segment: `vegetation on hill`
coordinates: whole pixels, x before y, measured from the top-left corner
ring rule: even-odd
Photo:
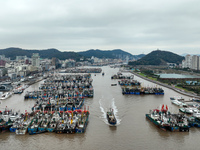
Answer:
[[[18,48],[13,48],[13,47],[11,48],[1,49],[0,51],[0,55],[5,55],[5,57],[9,57],[13,60],[16,59],[16,56],[26,56],[30,58],[31,57],[33,53],[39,53],[39,56],[42,58],[46,58],[50,59],[54,57],[55,57],[61,60],[70,59],[80,60],[80,58],[90,58],[93,56],[99,58],[108,58],[117,59],[121,59],[125,60],[127,57],[132,60],[132,59],[136,59],[136,60],[141,58],[146,55],[142,54],[138,55],[133,55],[127,52],[123,51],[119,49],[106,51],[98,50],[91,50],[75,53],[77,52],[62,52],[56,49],[37,50],[29,50]]]
[[[168,63],[173,63],[180,64],[184,58],[184,57],[178,55],[174,53],[166,51],[156,50],[157,51],[153,51],[145,56],[138,60],[133,62],[129,62],[129,65],[166,65]]]
[[[117,59],[121,59],[125,60],[126,58],[127,57],[132,60],[132,59],[136,59],[136,60],[141,58],[145,55],[143,54],[137,55],[133,55],[129,53],[119,49],[111,50],[100,50],[96,49],[98,50],[91,49],[91,50],[80,52],[78,52],[79,54],[84,56],[87,57],[91,57],[93,56],[99,58],[108,58]]]
[[[84,57],[78,54],[79,53],[71,52],[60,52],[59,50],[55,49],[39,50],[28,50],[17,48],[8,48],[0,50],[0,55],[5,55],[5,57],[10,57],[12,60],[16,59],[16,56],[24,56],[31,57],[33,53],[39,53],[40,58],[47,58],[51,59],[51,58],[55,57],[61,60],[70,59],[80,60],[81,57]]]

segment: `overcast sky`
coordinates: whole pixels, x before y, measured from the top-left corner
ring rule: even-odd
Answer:
[[[92,49],[110,50],[115,49],[121,49],[131,53],[132,54],[146,54],[157,49],[170,51],[179,54],[187,53],[194,54],[200,54],[200,0],[114,0],[0,0],[0,49],[11,47],[19,47],[25,49],[42,49],[55,48],[61,51],[73,51],[77,52]]]

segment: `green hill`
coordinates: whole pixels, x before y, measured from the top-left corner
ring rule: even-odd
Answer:
[[[129,62],[129,65],[166,65],[168,63],[175,63],[180,64],[184,58],[184,57],[178,55],[174,53],[167,51],[156,50],[154,51],[153,51],[142,58],[134,62]]]
[[[33,53],[39,53],[40,58],[47,58],[51,59],[51,58],[55,57],[61,60],[70,59],[72,59],[79,60],[82,56],[77,53],[73,52],[60,52],[59,50],[55,49],[39,50],[27,50],[19,48],[8,48],[4,49],[1,49],[0,51],[0,55],[5,55],[5,57],[10,57],[12,60],[16,59],[16,56],[24,56],[26,55],[27,57],[31,57]]]
[[[12,61],[13,60],[16,59],[16,56],[25,56],[25,55],[30,58],[31,57],[33,53],[39,53],[40,58],[46,58],[50,59],[53,57],[55,57],[61,60],[70,59],[80,60],[80,58],[90,58],[93,56],[99,58],[105,58],[120,59],[124,60],[128,57],[130,60],[134,59],[136,60],[141,58],[145,56],[144,54],[137,55],[133,55],[120,49],[103,51],[104,50],[91,50],[75,53],[77,52],[62,52],[56,49],[37,50],[28,50],[19,48],[15,48],[11,47],[12,48],[0,49],[0,55],[5,55],[5,57],[10,57]]]

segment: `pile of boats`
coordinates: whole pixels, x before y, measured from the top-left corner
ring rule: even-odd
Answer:
[[[0,100],[4,100],[10,97],[14,94],[19,94],[23,93],[23,91],[29,86],[25,85],[18,85],[20,86],[16,86],[13,90],[6,92],[5,92],[1,95]]]
[[[17,134],[26,134],[27,132],[30,134],[38,134],[46,132],[67,133],[84,133],[88,122],[89,114],[89,109],[84,108],[84,110],[81,110],[82,106],[84,105],[85,97],[93,97],[93,91],[91,75],[89,74],[85,74],[83,75],[56,75],[49,78],[45,80],[43,84],[40,86],[40,90],[36,91],[26,92],[24,99],[30,99],[28,98],[36,99],[36,103],[32,108],[32,113],[27,113],[22,114],[18,113],[13,113],[13,111],[6,108],[4,112],[0,112],[0,131],[5,131],[9,129],[11,132],[15,132]]]
[[[41,85],[39,89],[41,89],[38,91],[26,92],[24,99],[37,99],[36,103],[35,104],[32,108],[32,110],[45,110],[64,111],[80,109],[84,105],[85,97],[93,97],[93,89],[91,75],[89,74],[86,74],[82,75],[67,75],[55,76],[44,81],[44,84]],[[75,87],[79,82],[80,83],[85,86],[83,87],[84,86],[79,87]],[[68,88],[68,82],[70,85],[74,84],[75,86],[69,86]]]
[[[75,95],[74,93],[82,94],[82,96],[87,97],[93,97],[94,91],[93,89],[91,76],[90,74],[86,74],[84,75],[68,75],[56,76],[47,80],[44,81],[44,84],[40,84],[42,85],[38,88],[41,90],[37,91],[27,92],[24,98],[27,99],[31,98],[36,99],[43,97],[52,97],[53,94],[56,98],[59,96],[66,97],[67,93],[69,98],[70,97],[73,95]]]
[[[167,130],[174,131],[189,131],[189,128],[192,127],[200,127],[200,105],[196,103],[189,101],[188,102],[190,103],[184,103],[182,98],[174,97],[172,97],[170,98],[172,103],[180,107],[179,110],[182,113],[176,114],[171,114],[168,110],[167,105],[165,110],[164,106],[164,104],[160,110],[158,109],[150,110],[150,113],[145,115],[147,116],[146,117],[158,127],[165,131]]]
[[[28,85],[22,84],[24,85],[17,86],[17,87],[13,89],[13,93],[16,94],[22,94],[27,87],[28,89]]]
[[[17,134],[26,134],[27,132],[30,134],[37,134],[46,132],[65,133],[84,133],[86,129],[86,127],[88,123],[89,114],[89,110],[83,109],[85,110],[64,111],[37,111],[30,113],[27,112],[23,113],[15,113],[11,110],[4,109],[6,110],[0,113],[0,131],[3,132],[10,130],[10,132],[14,132]]]
[[[122,89],[122,93],[123,95],[128,94],[133,94],[138,95],[149,94],[160,95],[164,95],[164,90],[162,88],[158,87],[141,87],[141,82],[137,81],[138,80],[133,80],[133,77],[135,76],[129,76],[128,78],[118,81],[118,83],[121,87]],[[113,77],[114,76],[110,77],[113,78]]]
[[[122,86],[140,86],[141,84],[139,81],[135,80],[129,80],[125,79],[125,80],[118,81],[119,85]]]
[[[102,69],[100,68],[68,68],[64,70],[59,71],[61,72],[59,73],[101,73],[102,71]]]
[[[189,127],[190,129],[189,123],[187,117],[183,114],[171,114],[168,110],[167,104],[165,109],[163,104],[162,109],[154,109],[149,111],[149,114],[146,114],[146,118],[150,120],[153,124],[164,131],[172,131],[172,132],[176,131],[181,132],[181,131],[185,132],[189,132]]]
[[[148,94],[160,95],[164,95],[164,90],[161,88],[153,87],[155,88],[149,87],[122,87],[122,92],[123,96],[125,94],[133,94],[137,95]]]
[[[135,77],[133,75],[127,76],[124,75],[120,72],[118,72],[118,73],[112,76],[111,75],[111,79],[133,79]]]
[[[197,103],[195,103],[199,101],[193,101],[193,99],[188,101],[184,102],[184,99],[180,97],[176,97],[176,96],[174,97],[170,97],[171,103],[176,105],[180,107],[179,110],[180,112],[185,114],[185,116],[187,119],[189,123],[189,126],[192,127],[200,127],[200,105]]]

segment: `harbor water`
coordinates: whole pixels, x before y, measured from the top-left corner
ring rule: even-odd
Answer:
[[[145,118],[145,114],[149,112],[150,109],[156,108],[163,104],[167,105],[171,112],[178,113],[178,107],[171,104],[170,97],[175,96],[181,96],[186,99],[191,98],[186,96],[181,95],[170,89],[163,87],[165,94],[163,95],[123,95],[117,79],[111,81],[111,76],[117,73],[120,69],[116,68],[111,68],[106,66],[101,69],[105,74],[103,77],[101,73],[92,74],[94,91],[94,98],[85,98],[85,104],[90,110],[89,122],[85,133],[81,134],[66,134],[46,133],[34,135],[17,135],[14,133],[8,132],[0,133],[0,150],[6,150],[19,149],[24,150],[31,149],[29,150],[35,149],[50,150],[48,149],[61,150],[67,149],[76,150],[123,150],[121,149],[130,150],[136,150],[171,149],[178,149],[182,150],[187,149],[198,149],[199,145],[199,138],[200,128],[191,128],[189,132],[165,132],[154,126],[150,121]],[[6,100],[2,100],[0,107],[2,109],[7,107],[16,111],[20,110],[21,112],[30,111],[36,100],[24,100],[24,95],[26,91],[38,90],[39,85],[44,82],[41,81],[32,85],[28,88],[20,95],[14,95]],[[117,119],[117,126],[111,126],[107,123],[106,112],[111,107],[113,109]],[[159,86],[135,76],[134,79],[141,82],[142,86],[151,87],[161,87]],[[111,86],[111,84],[115,84],[116,82],[118,86]]]

